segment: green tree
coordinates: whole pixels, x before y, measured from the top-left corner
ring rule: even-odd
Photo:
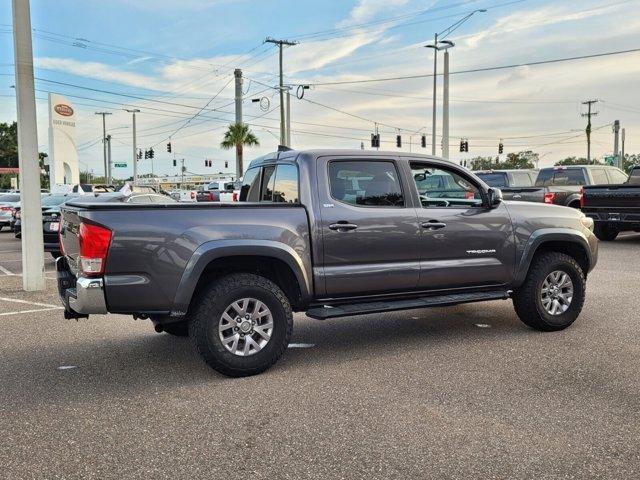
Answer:
[[[483,157],[479,156],[471,159],[470,164],[471,170],[477,171],[480,170],[484,170],[497,169],[497,167],[501,163],[492,157]]]
[[[592,159],[589,163],[585,157],[579,157],[571,156],[559,161],[555,163],[555,166],[569,166],[573,165],[602,164],[598,159]]]
[[[259,142],[256,136],[252,133],[247,124],[240,123],[229,124],[228,130],[225,132],[223,140],[220,145],[221,148],[228,150],[235,147],[239,163],[238,167],[239,175],[242,175],[243,171],[243,150],[244,146],[259,146]]]
[[[17,128],[17,122],[12,122],[11,124],[5,123],[0,123],[0,167],[18,167],[18,151]]]
[[[635,166],[640,165],[640,154],[625,154],[625,156],[623,160],[623,170],[628,173],[630,169]]]
[[[534,165],[537,165],[539,158],[538,154],[530,150],[526,150],[515,153],[511,153],[507,154],[506,160],[502,164],[502,169],[530,169],[534,168]]]

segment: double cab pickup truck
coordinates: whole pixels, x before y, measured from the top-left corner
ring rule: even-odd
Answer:
[[[126,314],[138,319],[150,319],[158,332],[189,336],[206,362],[217,371],[233,377],[260,373],[276,362],[288,345],[293,329],[293,312],[303,312],[319,321],[348,316],[512,298],[517,315],[526,325],[541,331],[563,330],[577,318],[584,304],[586,276],[596,265],[598,248],[592,220],[576,209],[525,202],[504,202],[499,189],[491,188],[467,170],[443,159],[406,153],[339,150],[281,151],[253,160],[244,175],[238,203],[153,204],[144,205],[76,200],[63,206],[60,238],[64,255],[57,260],[58,287],[67,318],[81,318],[93,314]]]
[[[538,174],[537,170],[515,169],[513,170],[487,170],[474,172],[479,178],[485,182],[488,186],[501,189],[504,200],[516,200],[536,202],[544,202],[544,188],[534,186]]]
[[[640,167],[634,167],[630,172],[627,182],[617,185],[604,184],[602,185],[584,186],[583,191],[581,206],[583,212],[594,220],[595,224],[594,232],[599,239],[605,241],[614,241],[620,232],[627,231],[640,232]]]
[[[627,181],[627,175],[621,170],[615,167],[606,165],[577,165],[573,166],[561,166],[549,167],[541,169],[536,180],[535,186],[544,188],[544,203],[568,206],[574,208],[580,208],[582,192],[584,186],[604,184],[621,184]]]

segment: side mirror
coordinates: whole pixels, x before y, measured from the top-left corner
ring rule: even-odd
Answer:
[[[501,190],[498,188],[488,188],[487,193],[489,203],[488,207],[491,209],[498,207],[503,201],[503,196]]]

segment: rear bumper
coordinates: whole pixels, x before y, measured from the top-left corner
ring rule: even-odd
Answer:
[[[69,318],[74,318],[91,314],[107,314],[106,301],[104,291],[104,283],[102,278],[75,277],[70,270],[65,257],[59,257],[56,261],[58,288],[60,299],[65,309],[65,316]]]

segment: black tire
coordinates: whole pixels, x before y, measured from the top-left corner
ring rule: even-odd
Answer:
[[[513,293],[513,302],[517,315],[527,325],[539,331],[556,331],[565,329],[573,323],[579,315],[584,305],[586,286],[585,274],[578,263],[571,257],[565,254],[557,252],[545,252],[535,256],[531,264],[525,282]],[[541,297],[542,284],[549,274],[555,271],[561,271],[568,274],[573,284],[573,297],[568,309],[564,313],[557,315],[552,315],[546,311],[542,304]]]
[[[617,237],[620,232],[616,229],[605,224],[606,225],[596,225],[594,229],[594,233],[599,240],[604,241],[614,241]]]
[[[163,331],[170,335],[180,337],[187,337],[189,334],[189,324],[185,320],[181,322],[168,323],[162,325]]]
[[[62,256],[62,253],[58,251],[53,251],[55,252],[50,252],[50,253],[54,260]]]
[[[196,348],[207,364],[220,373],[233,377],[240,377],[258,374],[269,368],[279,359],[286,349],[292,334],[293,322],[291,306],[286,296],[276,284],[266,278],[253,274],[239,273],[225,276],[216,282],[206,287],[198,296],[193,305],[189,333]],[[274,326],[270,338],[261,350],[246,356],[238,356],[227,350],[220,339],[219,332],[219,322],[222,315],[231,303],[242,298],[254,298],[264,303],[271,312]]]

